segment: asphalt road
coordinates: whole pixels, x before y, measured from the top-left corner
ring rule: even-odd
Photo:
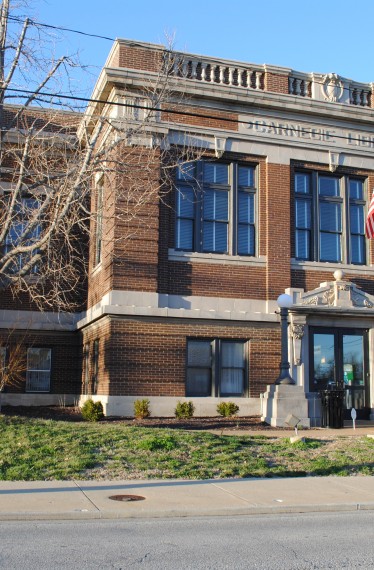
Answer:
[[[374,568],[374,511],[357,511],[331,514],[321,513],[302,515],[286,515],[127,520],[105,520],[29,522],[0,522],[0,568],[8,570],[101,569],[121,570],[144,568],[166,570],[173,569],[236,569],[266,570],[369,569]]]

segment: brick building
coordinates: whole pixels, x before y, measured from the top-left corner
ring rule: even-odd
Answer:
[[[133,177],[141,182],[143,175],[142,160],[148,152],[147,180],[163,190],[150,195],[132,222],[119,223],[117,213],[126,210],[126,183],[120,174],[110,181],[99,172],[95,178],[92,203],[98,214],[92,230],[86,311],[71,316],[68,323],[43,324],[43,346],[50,348],[50,393],[5,394],[8,402],[57,402],[62,395],[68,401],[89,395],[103,402],[109,415],[132,415],[134,399],[149,397],[153,415],[173,415],[177,400],[193,400],[198,415],[215,415],[217,402],[226,398],[239,404],[241,414],[261,414],[261,396],[279,375],[280,330],[276,299],[284,291],[292,296],[289,333],[289,355],[292,376],[306,395],[311,423],[319,423],[318,390],[337,382],[345,383],[347,408],[356,407],[359,417],[374,418],[374,363],[373,359],[374,293],[373,247],[364,235],[364,223],[374,182],[373,159],[374,142],[372,85],[362,84],[331,74],[305,73],[268,65],[255,65],[181,53],[168,54],[162,46],[117,40],[94,90],[86,118],[91,120],[93,130],[98,114],[110,116],[112,123],[137,122],[147,105],[145,92],[160,79],[160,69],[167,70],[172,96],[158,104],[149,129],[117,146],[113,160],[125,162],[129,147],[139,161],[133,164]],[[187,137],[191,143],[189,158],[172,171],[171,179],[160,185],[161,165],[168,153],[177,156]],[[82,368],[82,382],[59,383],[64,350]],[[63,344],[68,337],[76,345],[73,351]],[[49,346],[52,327],[57,343]],[[121,199],[112,199],[121,186]],[[129,239],[120,240],[123,231]]]

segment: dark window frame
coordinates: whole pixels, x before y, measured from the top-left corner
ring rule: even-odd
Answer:
[[[241,161],[216,161],[200,160],[177,169],[176,178],[175,238],[175,250],[195,253],[208,253],[249,257],[256,257],[258,253],[258,164]],[[220,194],[227,193],[227,207],[228,211],[227,220],[216,218],[208,219],[204,214],[204,205],[209,195],[213,193]],[[227,239],[225,248],[217,249],[204,246],[204,230],[209,223],[227,225]],[[204,178],[204,167],[210,165],[225,165],[228,169],[228,183],[207,182]],[[250,197],[252,208],[248,207],[248,221],[240,220],[239,201],[241,196]],[[251,170],[252,185],[248,186],[239,184],[239,176],[240,168],[246,168]],[[191,228],[188,235],[190,245],[184,246],[181,242],[181,226],[183,222]],[[240,247],[240,227],[243,232],[247,231],[248,241],[247,251]],[[185,214],[181,213],[183,206],[183,199],[189,200],[190,206]]]
[[[248,397],[249,393],[249,340],[241,338],[200,338],[190,337],[186,339],[186,379],[185,383],[186,389],[186,397],[223,397],[221,398],[232,397],[239,398]],[[222,382],[222,372],[225,368],[222,363],[223,344],[235,344],[235,343],[243,345],[243,367],[228,367],[232,369],[240,368],[243,372],[243,388],[241,393],[227,392],[222,392],[221,388]],[[203,367],[201,366],[191,366],[188,362],[188,350],[190,342],[203,343],[209,344],[211,348],[211,365]],[[205,393],[195,393],[188,388],[188,380],[189,370],[196,368],[210,370],[210,389]]]
[[[26,355],[26,380],[25,393],[51,393],[52,372],[53,360],[53,349],[49,346],[33,346],[27,348]],[[48,371],[43,369],[29,368],[29,352],[33,350],[48,350],[50,354],[49,359],[50,366]],[[32,385],[32,381],[28,379],[31,372],[49,372],[48,383],[48,389],[42,390],[36,389],[29,386]]]
[[[294,255],[296,260],[303,261],[310,261],[326,263],[361,265],[367,265],[368,250],[365,235],[365,221],[367,210],[367,182],[365,176],[330,173],[323,171],[313,171],[305,169],[297,169],[294,174]],[[332,206],[340,206],[340,215],[341,225],[340,229],[332,230],[321,227],[321,209],[324,204]],[[322,251],[321,240],[322,235],[340,235],[340,259],[326,259]],[[339,195],[321,195],[319,191],[321,178],[338,180]],[[298,204],[309,204],[310,228],[298,224],[297,210]],[[351,207],[362,207],[362,217],[363,223],[361,232],[354,232],[351,220]],[[298,242],[298,235],[302,232],[305,236],[309,236],[309,254],[303,255],[298,253],[298,243],[302,249],[303,242]],[[298,175],[306,177],[309,181],[309,193],[297,192],[297,185],[296,180]],[[360,182],[362,186],[362,198],[355,198],[350,196],[350,182]],[[353,238],[361,241],[362,260],[354,260],[355,251],[352,244]],[[306,213],[309,206],[305,206]]]

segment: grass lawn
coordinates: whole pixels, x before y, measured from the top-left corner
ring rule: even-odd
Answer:
[[[374,440],[364,437],[338,437],[334,439],[308,439],[305,431],[306,442],[291,444],[288,438],[275,438],[264,435],[250,436],[215,435],[201,431],[121,425],[121,423],[91,423],[35,419],[15,416],[9,417],[0,415],[0,480],[122,479],[181,478],[194,479],[238,477],[248,477],[348,475],[374,475]]]

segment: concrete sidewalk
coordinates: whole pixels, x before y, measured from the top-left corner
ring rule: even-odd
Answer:
[[[0,482],[0,520],[115,519],[170,517],[274,514],[342,511],[374,510],[374,477],[359,477],[319,477],[264,479],[235,479],[196,481],[172,480],[141,480],[102,482],[91,481],[15,482]],[[117,501],[110,498],[117,495],[141,496],[145,500],[133,501]]]

